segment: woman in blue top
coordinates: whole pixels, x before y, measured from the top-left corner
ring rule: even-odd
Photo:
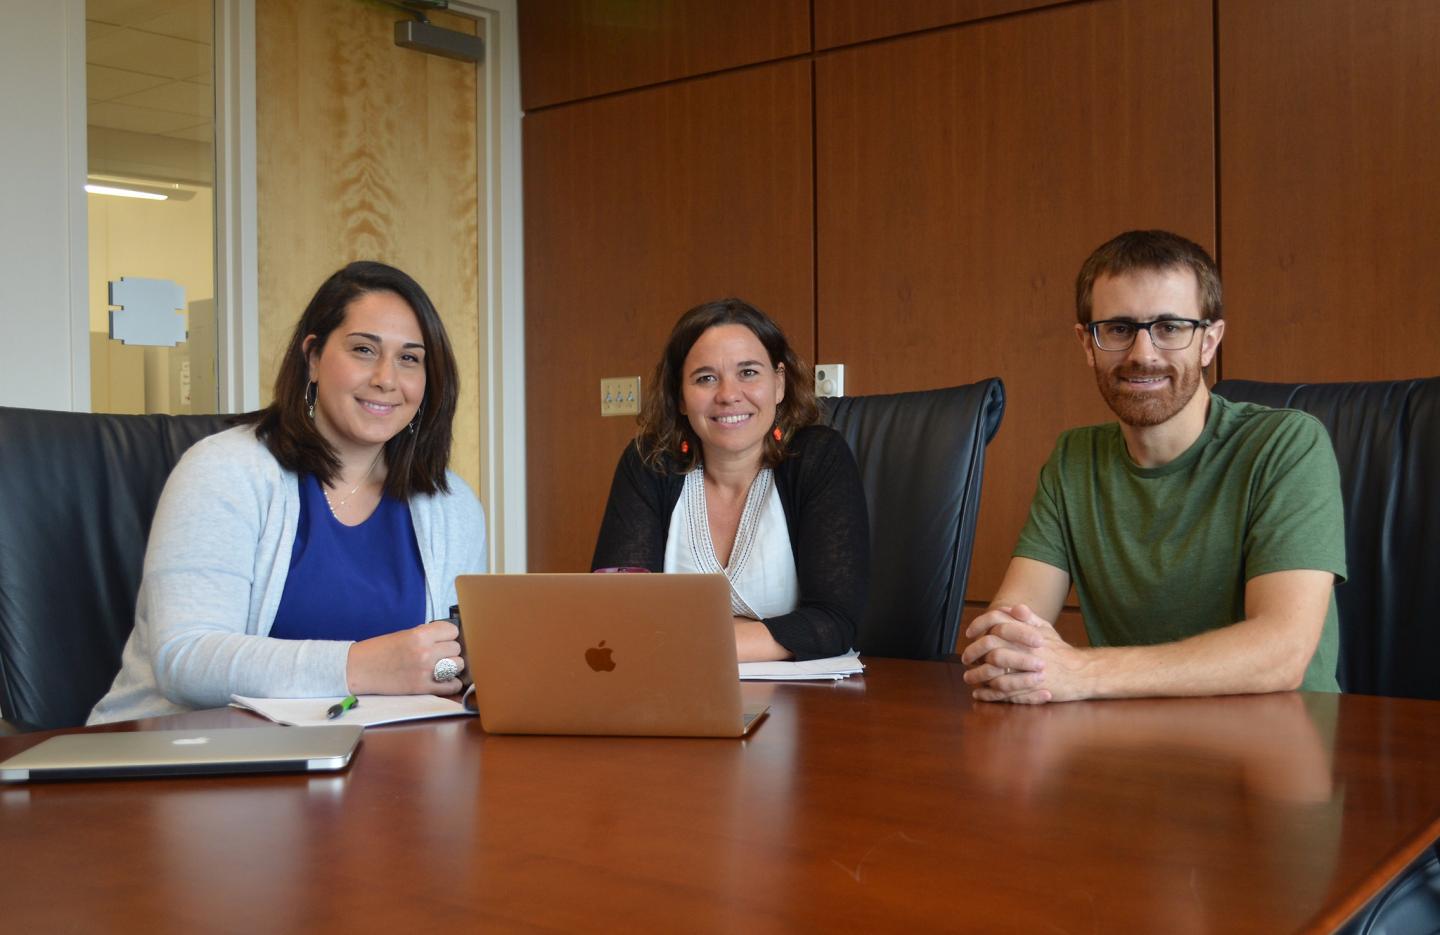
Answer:
[[[462,665],[456,627],[444,618],[454,601],[454,576],[486,569],[485,532],[482,509],[464,482],[447,469],[458,383],[456,365],[443,325],[429,297],[409,275],[383,264],[357,261],[334,274],[321,286],[297,324],[277,376],[272,405],[236,420],[245,424],[203,440],[186,453],[168,480],[152,525],[137,604],[136,626],[124,650],[122,670],[90,716],[90,724],[224,705],[232,696],[327,697],[358,693],[457,693]]]

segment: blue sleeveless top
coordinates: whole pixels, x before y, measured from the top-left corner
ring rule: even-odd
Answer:
[[[426,596],[424,572],[408,505],[384,493],[374,513],[358,526],[347,527],[332,515],[319,482],[312,474],[300,478],[300,513],[290,564],[279,607],[269,635],[276,638],[360,641],[426,623]]]

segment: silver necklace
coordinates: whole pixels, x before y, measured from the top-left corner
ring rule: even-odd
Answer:
[[[377,454],[369,467],[360,480],[345,496],[337,501],[332,501],[330,493],[325,484],[322,482],[322,492],[332,516],[338,520],[337,508],[343,508],[348,501],[369,478],[383,453],[383,446]]]

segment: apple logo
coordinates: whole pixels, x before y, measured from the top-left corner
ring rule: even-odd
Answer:
[[[611,657],[613,649],[604,647],[606,641],[602,640],[597,647],[587,649],[585,653],[586,662],[595,672],[615,670],[615,664]]]

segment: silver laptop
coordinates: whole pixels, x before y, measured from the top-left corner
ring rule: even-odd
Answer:
[[[52,737],[0,763],[0,783],[50,780],[338,770],[347,767],[363,733],[363,726],[351,724],[304,727],[272,726],[245,728],[76,733]]]
[[[633,735],[738,737],[745,735],[768,709],[762,705],[746,712],[742,706],[728,580],[722,575],[651,574],[464,575],[456,579],[467,664],[472,673],[481,727],[492,733]]]

